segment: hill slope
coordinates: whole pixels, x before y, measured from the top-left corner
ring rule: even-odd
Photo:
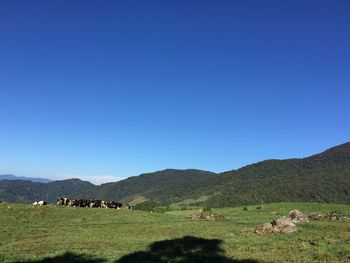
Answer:
[[[29,181],[21,180],[4,180],[0,181],[0,200],[9,202],[26,203],[30,203],[37,200],[45,200],[51,202],[55,201],[57,197],[61,196],[74,197],[78,195],[78,193],[87,191],[92,188],[96,186],[88,182],[77,179],[70,179],[68,180],[56,181],[48,183],[38,183]]]
[[[196,183],[218,176],[214,173],[200,170],[190,169],[186,170],[168,169],[166,170],[143,174],[113,183],[109,183],[93,188],[89,191],[80,195],[81,197],[90,198],[95,198],[109,200],[131,201],[138,202],[150,199],[154,200],[154,193],[161,191],[170,192],[174,194],[184,185],[198,184]]]
[[[240,169],[217,174],[206,171],[196,170],[180,170],[170,169],[133,177],[113,183],[109,183],[98,186],[75,179],[51,182],[47,184],[35,183],[28,181],[0,181],[0,200],[16,202],[29,202],[40,199],[52,201],[58,196],[65,196],[77,198],[91,198],[136,203],[148,200],[163,204],[180,203],[207,204],[216,207],[245,205],[249,204],[293,201],[298,202],[312,201],[350,204],[350,142],[332,148],[322,153],[305,158],[281,160],[268,160],[246,166]]]
[[[102,185],[93,189],[85,195],[105,199],[114,199],[126,201],[135,201],[150,200],[165,204],[170,204],[176,202],[190,202],[200,204],[208,204],[215,207],[245,205],[263,202],[304,201],[312,201],[342,203],[350,203],[350,142],[332,148],[322,153],[305,158],[281,160],[267,160],[244,167],[240,169],[215,175],[205,171],[205,176],[197,176],[204,171],[190,170],[183,170],[179,176],[175,176],[168,180],[167,173],[178,173],[180,170],[167,170],[129,178],[118,182]],[[189,171],[197,171],[197,174],[189,175]]]
[[[214,193],[208,201],[211,205],[218,206],[224,206],[245,204],[260,203],[261,201],[268,202],[299,201],[310,201],[340,203],[350,203],[350,142],[342,145],[332,148],[320,154],[314,155],[310,157],[301,159],[275,160],[269,160],[244,167],[238,170],[224,173],[218,176],[217,181],[221,186],[216,193]],[[211,184],[216,182],[212,181]]]

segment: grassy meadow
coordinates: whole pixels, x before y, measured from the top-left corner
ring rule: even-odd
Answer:
[[[231,208],[213,209],[214,213],[221,215],[220,219],[213,221],[190,219],[191,215],[200,209],[195,207],[170,207],[170,211],[162,213],[94,208],[81,208],[48,206],[44,207],[33,207],[29,205],[0,203],[0,262],[350,262],[350,221],[331,221],[327,220],[313,221],[309,224],[299,225],[299,231],[291,234],[267,234],[259,237],[254,232],[256,225],[270,221],[280,215],[287,215],[291,209],[298,209],[307,214],[314,212],[327,213],[334,210],[350,215],[350,206],[346,205],[308,203],[284,203],[264,205],[262,209],[256,209],[256,206],[249,206],[247,211],[241,208]]]

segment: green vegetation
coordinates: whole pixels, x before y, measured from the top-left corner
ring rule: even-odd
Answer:
[[[59,196],[65,196],[75,198],[100,199],[108,201],[112,200],[134,204],[145,202],[167,205],[176,204],[217,207],[223,207],[244,206],[252,204],[258,204],[262,207],[264,203],[283,202],[318,202],[350,204],[350,142],[330,149],[322,153],[304,159],[269,160],[247,166],[240,169],[219,174],[198,170],[177,170],[171,169],[145,174],[120,181],[97,186],[78,180],[68,180],[44,184],[25,181],[0,181],[0,200],[12,202],[29,202],[42,199],[52,201]]]
[[[73,198],[79,194],[79,193],[87,191],[92,188],[97,187],[92,184],[88,182],[77,179],[70,179],[68,180],[56,181],[48,183],[41,183],[22,180],[4,180],[0,181],[0,200],[9,202],[24,203],[32,203],[33,201],[42,200],[53,202],[59,197],[64,196]]]
[[[133,202],[142,196],[144,200],[152,199],[152,201],[163,202],[165,199],[167,204],[173,203],[178,199],[174,198],[170,201],[172,195],[181,196],[183,193],[182,187],[185,185],[195,185],[200,182],[216,176],[215,173],[199,170],[190,169],[186,170],[166,169],[166,170],[143,174],[113,183],[108,183],[92,189],[80,195],[85,198],[94,198],[106,200],[121,200],[124,202]],[[169,193],[169,197],[167,197],[167,193]]]
[[[121,200],[131,203],[141,197],[146,200],[166,205],[177,203],[216,207],[222,207],[243,206],[251,204],[258,204],[278,202],[314,202],[343,203],[350,204],[350,142],[330,149],[322,153],[304,159],[269,160],[247,166],[240,169],[220,174],[214,174],[197,170],[168,170],[152,173],[130,178],[119,182],[107,184],[90,190],[85,197],[92,196],[96,198]]]
[[[307,203],[292,203],[264,204],[262,209],[256,210],[257,205],[247,207],[247,211],[242,207],[217,209],[211,208],[212,212],[221,214],[224,218],[216,221],[200,220],[190,220],[191,215],[204,207],[188,207],[184,210],[171,206],[169,212],[161,213],[140,211],[136,210],[92,209],[65,207],[33,207],[29,205],[0,203],[0,262],[21,262],[34,261],[39,262],[46,257],[55,257],[66,262],[146,262],[141,260],[172,256],[171,251],[164,255],[168,247],[170,250],[180,245],[198,247],[191,255],[200,261],[201,257],[210,258],[214,261],[225,258],[229,262],[348,262],[350,258],[350,221],[331,221],[327,220],[313,221],[309,224],[300,225],[300,230],[296,233],[287,235],[277,234],[268,234],[264,236],[254,234],[255,225],[267,222],[279,215],[287,215],[290,210],[299,209],[305,213],[318,212],[325,214],[333,210],[340,211],[344,214],[350,214],[350,205]],[[178,250],[179,262],[190,262],[180,258],[182,252]],[[253,261],[238,261],[244,259],[250,259]],[[221,254],[220,249],[225,250]],[[212,254],[217,250],[218,254]]]

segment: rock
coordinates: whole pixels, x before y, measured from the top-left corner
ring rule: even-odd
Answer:
[[[305,216],[301,211],[297,210],[291,210],[289,213],[288,217],[294,222],[297,223],[309,223],[309,222],[306,218]]]
[[[339,216],[337,215],[336,211],[333,211],[329,213],[328,212],[327,217],[328,219],[333,221],[338,220],[339,220]]]
[[[278,218],[273,220],[272,223],[273,228],[277,230],[278,233],[284,226],[285,226],[289,224],[293,223],[291,219],[287,217],[281,217],[283,218]]]
[[[295,225],[291,219],[286,217],[281,217],[283,218],[278,218],[273,220],[272,222],[273,232],[276,233],[289,233],[297,231],[296,225]]]
[[[259,235],[265,234],[267,233],[271,233],[273,229],[271,223],[267,223],[259,225],[258,225],[255,230],[255,233]]]
[[[315,213],[311,213],[308,217],[309,220],[321,220],[323,217],[321,213],[319,212],[313,212]]]
[[[200,211],[195,213],[195,214],[192,215],[191,219],[204,219],[205,218],[204,215],[203,211],[201,209]]]
[[[283,227],[283,228],[280,232],[280,233],[285,234],[292,233],[297,231],[297,227],[294,223],[290,223],[292,224],[289,224]]]
[[[191,219],[195,220],[196,219],[201,219],[212,220],[216,220],[217,218],[217,216],[210,212],[206,212],[202,210],[200,210],[200,211],[193,214],[191,218]]]
[[[305,217],[303,213],[297,210],[292,210],[291,212],[290,210],[288,217],[283,217],[274,219],[271,223],[267,223],[259,225],[255,228],[255,233],[260,235],[262,234],[274,232],[272,233],[279,233],[286,234],[296,232],[298,229],[295,223],[299,223],[300,222],[304,223],[309,222]]]
[[[346,221],[350,220],[350,217],[348,216],[343,216],[338,219],[342,221]]]
[[[208,220],[215,220],[215,218],[213,214],[209,215],[207,215],[206,218]]]

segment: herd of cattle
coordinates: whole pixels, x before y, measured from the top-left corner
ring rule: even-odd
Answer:
[[[108,208],[121,209],[123,206],[123,204],[118,202],[112,201],[109,202],[101,200],[78,199],[71,199],[62,197],[57,199],[57,203],[56,204],[60,206],[83,207],[90,208]],[[32,205],[36,206],[40,206],[47,205],[47,201],[37,201],[32,204]],[[125,207],[128,209],[133,209],[132,205],[127,204]]]

